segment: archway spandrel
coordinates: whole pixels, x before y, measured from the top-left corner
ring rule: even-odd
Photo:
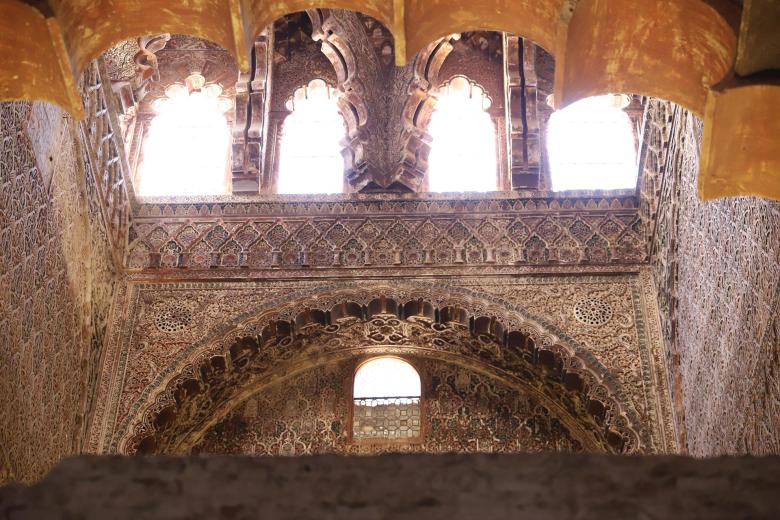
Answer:
[[[573,281],[569,283],[509,284],[479,284],[479,290],[513,302],[521,302],[524,309],[532,315],[543,316],[545,321],[589,349],[627,388],[641,389],[643,385],[637,339],[635,310],[633,296],[635,285],[630,279],[584,283]],[[579,302],[595,304],[599,307],[584,315],[577,312]]]
[[[544,308],[530,309],[531,313],[546,316],[539,320],[526,318],[522,298],[532,301],[518,292],[512,297],[489,295],[463,280],[459,286],[443,281],[399,285],[395,284],[351,283],[323,286],[310,281],[219,284],[198,284],[194,287],[181,287],[174,291],[156,286],[138,287],[137,291],[144,293],[130,313],[142,315],[175,293],[178,300],[193,302],[193,322],[202,321],[205,332],[187,344],[174,341],[146,345],[145,356],[152,356],[161,349],[176,349],[176,356],[165,356],[173,361],[167,364],[139,363],[137,358],[128,361],[126,381],[131,384],[114,397],[118,404],[114,412],[113,442],[106,437],[104,449],[117,450],[118,430],[126,429],[143,408],[156,399],[165,400],[161,392],[176,374],[221,352],[228,352],[236,338],[261,334],[264,325],[273,320],[295,320],[301,310],[321,308],[328,311],[342,302],[355,301],[358,306],[368,307],[380,294],[398,301],[429,301],[438,308],[458,307],[474,311],[476,315],[494,316],[500,321],[504,331],[518,330],[533,337],[540,347],[548,348],[572,340],[554,324],[549,311],[534,312]],[[605,378],[611,388],[624,387],[627,406],[649,423],[647,427],[653,437],[659,436],[653,415],[633,404],[658,399],[654,389],[633,386],[617,370],[611,375],[589,348],[574,342],[563,352],[581,352],[587,365],[602,366],[594,371],[597,382]],[[138,327],[125,341],[125,348],[137,349],[142,346],[143,328],[156,327],[153,320],[147,318],[142,327]],[[232,302],[223,314],[203,314],[199,308],[221,309],[219,302]],[[506,285],[508,280],[494,279],[479,282],[486,287]],[[514,281],[510,285],[529,285],[528,280]],[[629,362],[639,364],[636,354]],[[578,363],[570,363],[572,367],[579,368]],[[247,298],[254,291],[255,296]]]
[[[570,364],[566,361],[567,348],[536,349],[532,340],[519,350],[503,347],[503,341],[488,333],[476,334],[467,326],[454,322],[443,323],[425,318],[415,320],[401,319],[391,314],[378,314],[372,318],[346,317],[332,325],[308,325],[295,332],[283,322],[270,323],[259,338],[240,338],[227,353],[202,359],[195,380],[189,375],[174,377],[159,399],[143,413],[143,421],[135,425],[129,438],[119,447],[123,451],[182,453],[188,451],[203,435],[253,393],[318,366],[352,358],[357,355],[381,355],[416,356],[435,362],[448,362],[491,377],[497,377],[540,400],[551,414],[567,424],[589,449],[625,452],[646,451],[645,441],[640,440],[638,419],[624,402],[618,385],[596,375],[600,369],[587,360],[581,377],[570,373],[588,383],[582,386],[559,380],[554,374]]]

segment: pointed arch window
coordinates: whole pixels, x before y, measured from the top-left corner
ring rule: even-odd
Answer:
[[[492,191],[497,189],[496,131],[488,110],[492,102],[482,87],[462,76],[456,76],[439,88],[436,107],[431,117],[428,130],[432,140],[429,161],[428,183],[430,191],[437,192],[473,191],[478,192]]]
[[[386,356],[371,359],[359,366],[355,374],[353,389],[353,439],[415,440],[421,438],[421,415],[420,411],[421,385],[420,376],[411,364],[399,358]]]
[[[230,140],[230,132],[225,114],[234,107],[232,100],[222,95],[222,87],[215,83],[207,84],[206,79],[199,73],[193,73],[182,83],[176,83],[166,88],[165,97],[155,100],[153,107],[157,114],[152,120],[144,144],[144,153],[137,180],[139,194],[145,196],[194,196],[227,194],[229,189],[228,164]]]
[[[345,123],[337,104],[337,90],[320,79],[315,79],[305,86],[298,88],[287,103],[287,107],[290,112],[283,123],[280,149],[277,193],[287,194],[338,193],[343,192],[344,176],[344,161],[342,151],[346,137]]]
[[[636,185],[638,174],[633,130],[629,116],[623,109],[630,101],[630,96],[609,94],[582,99],[552,114],[548,122],[547,145],[551,179],[553,191],[571,190],[620,189],[633,189]]]

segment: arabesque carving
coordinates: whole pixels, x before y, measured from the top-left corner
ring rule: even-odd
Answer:
[[[329,308],[288,309],[282,313],[296,312],[294,318],[286,320],[278,313],[244,325],[226,349],[209,355],[184,369],[166,385],[166,389],[142,415],[144,421],[133,428],[133,436],[121,447],[123,451],[179,453],[188,451],[199,441],[210,427],[218,422],[248,396],[286,374],[295,374],[310,366],[361,355],[384,353],[412,355],[443,361],[487,373],[498,374],[507,383],[528,391],[543,403],[587,448],[630,453],[648,449],[640,433],[644,431],[625,399],[617,381],[589,354],[567,346],[528,323],[521,323],[516,329],[492,315],[476,316],[464,308],[455,306],[437,307],[422,298],[405,302],[378,295],[365,306],[345,299]]]
[[[164,268],[208,269],[216,267],[261,269],[330,267],[353,268],[396,266],[590,264],[632,263],[645,261],[646,253],[641,237],[642,223],[637,214],[633,197],[581,199],[526,199],[522,198],[454,200],[378,200],[374,201],[231,204],[188,204],[145,206],[134,221],[126,266],[131,269]],[[480,213],[468,218],[463,214],[471,211]]]
[[[407,134],[402,163],[407,177],[423,179],[427,173],[428,161],[430,150],[431,138],[427,131],[429,122],[436,105],[436,101],[431,92],[441,84],[439,73],[446,59],[453,50],[452,40],[454,36],[437,39],[422,49],[414,59],[414,71],[409,90],[409,95],[403,110],[403,120],[404,130]]]
[[[328,453],[355,454],[370,454],[394,452],[413,453],[498,453],[564,451],[581,452],[586,448],[562,422],[533,396],[522,392],[490,376],[434,360],[415,358],[410,360],[420,372],[423,382],[422,437],[416,442],[356,442],[349,435],[349,418],[353,404],[344,388],[344,383],[350,381],[355,369],[352,361],[312,369],[288,381],[255,394],[205,434],[203,440],[192,449],[196,453],[275,455],[306,455]]]
[[[85,149],[84,143],[100,142],[106,155],[110,153],[111,133],[104,105],[96,102],[97,107],[86,123],[79,124],[56,107],[42,103],[0,103],[0,311],[0,484],[8,480],[31,481],[41,478],[61,459],[80,451],[94,413],[97,383],[101,375],[100,359],[108,344],[108,319],[116,286],[116,265],[111,237],[117,236],[119,220],[106,219],[103,194],[115,194],[102,183],[115,176],[103,170],[89,167],[93,151]],[[89,90],[87,94],[92,100],[101,100],[102,91]],[[118,214],[127,216],[130,209],[111,206]],[[88,142],[79,127],[90,133]],[[127,203],[120,196],[115,204]],[[91,90],[96,86],[84,81]]]
[[[658,288],[660,312],[678,423],[685,426],[687,438],[682,440],[692,454],[735,453],[776,453],[779,449],[780,365],[778,361],[780,299],[780,210],[778,203],[755,198],[741,198],[702,203],[697,198],[697,171],[703,130],[701,121],[680,107],[658,100],[651,100],[649,114],[648,147],[642,191],[642,212],[648,220],[651,260]]]

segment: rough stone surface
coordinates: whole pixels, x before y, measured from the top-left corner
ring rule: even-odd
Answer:
[[[52,519],[190,519],[194,518],[237,519],[272,518],[276,520],[310,518],[343,520],[521,518],[540,520],[565,518],[636,519],[705,518],[709,520],[780,518],[777,489],[780,484],[780,458],[727,458],[700,460],[677,457],[614,457],[590,455],[521,455],[395,455],[347,458],[336,456],[282,458],[248,457],[175,458],[82,457],[65,461],[43,481],[31,487],[11,486],[0,489],[0,517],[17,520]]]

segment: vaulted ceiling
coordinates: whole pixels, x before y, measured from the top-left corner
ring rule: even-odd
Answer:
[[[728,0],[656,0],[638,3],[627,0],[470,1],[352,1],[314,2],[298,0],[283,2],[209,0],[192,4],[130,0],[118,2],[83,0],[57,0],[29,3],[13,0],[0,5],[0,52],[5,56],[0,67],[0,99],[41,99],[58,103],[80,117],[83,113],[75,81],[88,64],[115,43],[129,37],[166,32],[191,34],[213,41],[234,55],[241,70],[249,70],[251,43],[266,27],[285,14],[310,8],[344,8],[368,14],[383,24],[393,34],[397,69],[377,66],[373,72],[366,71],[366,79],[380,76],[402,85],[412,74],[404,65],[439,37],[474,29],[489,29],[519,34],[532,40],[556,55],[555,102],[559,107],[590,95],[609,92],[633,92],[671,100],[688,108],[706,120],[699,194],[706,198],[742,194],[757,194],[780,198],[780,157],[775,144],[780,131],[780,86],[776,28],[780,14],[780,6],[769,0],[749,0],[743,4]],[[354,173],[355,182],[361,185],[363,172],[382,167],[380,186],[409,176],[391,159],[377,159]],[[338,30],[321,38],[337,37],[339,31],[349,31],[356,19],[343,19],[334,25]],[[367,133],[366,146],[370,147],[388,137],[376,130]],[[390,149],[397,149],[404,142],[393,132]],[[373,109],[389,108],[382,103]]]

